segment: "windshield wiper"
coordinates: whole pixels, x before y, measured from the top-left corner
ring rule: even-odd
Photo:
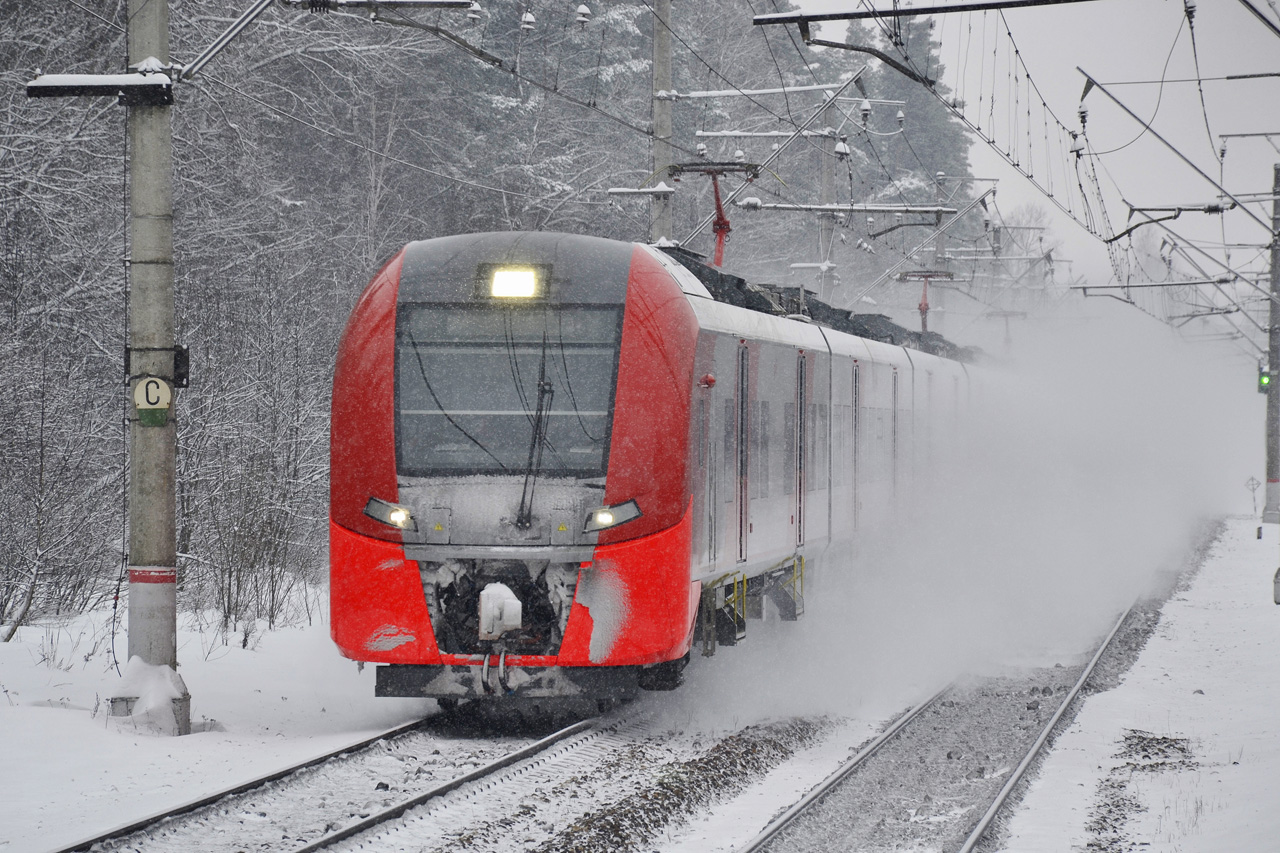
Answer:
[[[521,500],[515,523],[517,529],[528,530],[532,525],[532,499],[537,475],[541,467],[543,448],[545,443],[549,412],[554,393],[552,383],[546,378],[546,359],[547,339],[544,331],[538,388],[538,394],[532,427],[532,432]]]

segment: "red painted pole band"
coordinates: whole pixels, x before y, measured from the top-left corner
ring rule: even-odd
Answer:
[[[169,583],[176,583],[176,569],[129,569],[129,583],[150,583],[154,584]]]

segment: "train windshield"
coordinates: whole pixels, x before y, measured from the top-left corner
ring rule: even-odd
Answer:
[[[412,476],[482,473],[524,474],[536,454],[541,475],[593,477],[605,474],[621,328],[620,307],[553,305],[507,307],[401,304],[399,311],[396,354],[397,452],[399,473]]]

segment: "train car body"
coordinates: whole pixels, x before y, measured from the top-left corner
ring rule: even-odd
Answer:
[[[490,695],[615,697],[639,687],[672,688],[695,645],[705,654],[744,637],[747,620],[771,612],[790,620],[803,613],[805,576],[827,551],[843,552],[867,526],[882,523],[951,430],[967,385],[964,367],[952,361],[719,301],[686,266],[654,247],[575,235],[513,232],[447,237],[410,244],[380,271],[358,301],[339,347],[332,403],[330,564],[332,636],[345,657],[378,664],[378,695],[435,697],[445,702]]]

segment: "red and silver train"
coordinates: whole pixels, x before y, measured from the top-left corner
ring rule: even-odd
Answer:
[[[753,285],[651,246],[569,234],[512,232],[453,236],[408,244],[379,272],[357,302],[339,346],[332,403],[330,563],[332,636],[345,657],[378,664],[377,695],[435,697],[445,705],[483,696],[611,698],[642,688],[672,689],[695,646],[706,654],[743,638],[749,617],[797,618],[803,611],[806,575],[829,553],[846,553],[862,529],[881,523],[951,432],[967,392],[966,368],[954,360],[841,332],[789,311],[787,291]]]

